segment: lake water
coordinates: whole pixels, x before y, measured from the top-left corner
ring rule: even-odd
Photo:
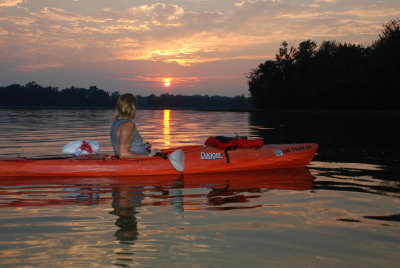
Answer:
[[[253,138],[263,138],[266,143],[318,142],[319,153],[307,168],[256,172],[204,175],[150,177],[139,181],[134,178],[54,178],[14,179],[0,178],[0,267],[9,267],[250,267],[396,267],[400,259],[400,220],[399,133],[400,114],[393,112],[343,112],[275,111],[251,113],[162,110],[138,110],[137,125],[143,137],[157,148],[202,144],[208,136],[222,135],[231,136],[236,134]],[[113,116],[113,110],[86,110],[0,109],[0,157],[19,156],[35,157],[60,155],[62,147],[70,141],[84,138],[98,141],[102,153],[112,153],[108,135]]]

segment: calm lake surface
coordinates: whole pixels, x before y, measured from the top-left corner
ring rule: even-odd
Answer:
[[[137,125],[144,139],[157,148],[202,144],[208,136],[223,135],[229,136],[238,135],[264,139],[265,143],[318,142],[319,153],[306,169],[295,169],[210,175],[193,175],[153,177],[138,181],[134,177],[116,178],[56,178],[14,179],[0,178],[0,267],[7,267],[264,267],[396,267],[400,260],[400,178],[399,173],[400,132],[397,128],[400,123],[400,114],[395,112],[274,111],[251,113],[162,110],[138,110]],[[0,157],[22,156],[33,157],[61,155],[61,148],[70,141],[84,138],[98,141],[102,153],[112,153],[108,130],[113,119],[113,110],[90,110],[0,109]]]

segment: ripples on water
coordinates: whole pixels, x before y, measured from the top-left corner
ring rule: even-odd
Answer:
[[[318,156],[307,169],[278,170],[200,175],[97,178],[30,178],[0,179],[0,266],[80,267],[84,266],[161,267],[241,267],[245,265],[252,267],[393,267],[397,264],[400,245],[399,224],[400,206],[398,173],[389,173],[383,163],[343,162],[332,162]],[[113,115],[113,110],[0,110],[0,156],[25,155],[31,157],[60,155],[62,147],[69,141],[84,138],[98,140],[102,153],[112,153],[108,133]],[[155,147],[162,148],[203,143],[206,137],[216,135],[240,135],[267,139],[272,137],[264,134],[279,132],[284,126],[262,123],[256,120],[248,113],[177,111],[156,111],[138,111],[137,125],[143,137]],[[327,151],[322,143],[322,155]],[[292,139],[281,135],[279,139]]]
[[[0,110],[0,124],[2,128],[0,135],[0,144],[2,151],[2,155],[10,155],[23,154],[29,156],[60,155],[63,146],[71,140],[84,139],[92,139],[100,142],[102,153],[112,153],[112,148],[109,139],[109,133],[110,123],[113,119],[113,110],[42,110]],[[208,112],[157,110],[146,110],[138,112],[138,116],[136,121],[139,131],[146,141],[151,142],[156,148],[166,148],[187,145],[194,145],[203,144],[206,138],[213,135],[221,135],[234,136],[236,133],[243,136],[256,137],[256,132],[251,130],[257,126],[249,127],[249,113]]]

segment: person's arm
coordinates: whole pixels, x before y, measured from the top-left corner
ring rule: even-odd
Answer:
[[[134,139],[134,135],[135,125],[131,122],[126,122],[122,124],[121,124],[117,131],[117,136],[119,133],[119,142],[118,146],[119,156],[121,158],[140,158],[147,157],[147,155],[136,154],[136,153],[130,151],[131,146]]]

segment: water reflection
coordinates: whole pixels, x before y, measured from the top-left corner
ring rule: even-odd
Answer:
[[[277,111],[267,111],[251,113],[249,118],[250,126],[261,126],[252,128],[256,135],[262,136],[266,144],[311,142],[315,142],[319,144],[318,153],[315,160],[327,162],[331,161],[345,163],[364,163],[384,165],[386,170],[394,170],[398,173],[400,142],[397,141],[400,134],[400,129],[397,127],[400,123],[400,117],[398,111],[319,111],[297,110],[293,111],[289,110]]]
[[[133,222],[135,218],[135,208],[142,206],[169,206],[172,211],[207,210],[223,210],[256,208],[263,204],[257,203],[257,199],[270,189],[295,190],[314,190],[345,191],[388,196],[399,198],[400,183],[396,181],[381,180],[373,177],[379,177],[379,169],[372,165],[359,165],[365,169],[357,169],[353,166],[339,169],[332,168],[330,162],[326,165],[317,162],[310,167],[312,174],[306,169],[285,169],[244,172],[158,176],[117,177],[102,178],[34,177],[19,177],[11,179],[1,178],[0,183],[0,207],[21,207],[70,205],[91,206],[108,203],[111,194],[113,213],[121,217],[121,222]],[[193,194],[189,189],[202,189],[204,192]],[[315,177],[319,178],[314,181]]]
[[[110,265],[159,267],[166,266],[205,266],[237,267],[244,264],[254,267],[292,267],[355,266],[372,267],[378,263],[386,267],[393,267],[398,261],[399,196],[400,186],[398,172],[399,154],[398,129],[399,117],[372,113],[287,111],[266,111],[259,113],[238,113],[182,111],[153,111],[140,110],[138,114],[138,126],[144,138],[158,148],[200,144],[209,136],[221,135],[232,136],[236,132],[240,135],[257,138],[262,137],[266,143],[318,142],[320,147],[317,157],[308,170],[251,172],[247,173],[145,177],[95,178],[0,178],[0,193],[1,263],[10,266],[71,266]],[[65,144],[73,139],[90,138],[99,142],[103,153],[112,152],[108,134],[113,114],[113,110],[31,110],[0,110],[0,148],[2,156],[21,154],[31,156],[58,155]]]
[[[233,204],[247,203],[260,197],[262,193],[269,189],[302,190],[312,189],[314,185],[314,178],[307,169],[303,168],[289,169],[263,170],[242,172],[154,176],[119,177],[100,178],[50,177],[19,177],[0,180],[0,207],[71,205],[94,205],[106,203],[111,193],[113,211],[114,215],[133,217],[135,213],[135,208],[142,206],[170,206],[173,211],[213,209],[233,209],[254,208],[258,206],[242,207]],[[186,193],[186,189],[198,189],[207,190],[207,193]]]
[[[334,163],[314,162],[310,165],[310,169],[314,175],[319,178],[315,182],[314,190],[320,189],[336,191],[345,191],[375,194],[394,197],[395,198],[400,198],[400,182],[393,177],[391,180],[386,178],[381,178],[382,174],[381,169],[384,167],[361,163],[359,164],[355,163],[351,164],[347,163]]]
[[[157,220],[153,224],[167,220],[171,220],[171,214],[182,215],[190,211],[223,211],[235,209],[248,210],[262,207],[261,197],[271,189],[303,190],[312,189],[314,178],[307,169],[289,169],[287,170],[270,170],[262,171],[166,176],[110,177],[105,178],[21,177],[17,178],[0,180],[0,208],[4,209],[11,208],[18,210],[22,208],[33,207],[51,208],[62,205],[69,207],[68,211],[75,210],[73,206],[109,207],[110,213],[114,217],[110,219],[114,225],[113,235],[121,246],[114,253],[118,255],[113,262],[117,265],[130,265],[134,263],[136,250],[150,250],[155,245],[143,245],[136,247],[140,239],[145,239],[149,234],[148,228],[149,220],[142,224],[143,217],[153,217]],[[184,236],[180,236],[181,245],[174,245],[175,250],[188,251],[192,244]],[[168,222],[167,226],[161,227],[165,229],[176,228],[183,231],[185,227],[179,222]],[[211,246],[197,243],[196,250],[205,250],[204,246]],[[162,208],[167,214],[148,209],[158,207]],[[32,211],[26,210],[26,220],[31,217]],[[96,228],[94,224],[82,228]],[[153,226],[153,232],[162,231]]]
[[[364,218],[369,219],[379,220],[384,221],[399,221],[400,223],[400,214],[395,214],[391,215],[377,216],[364,216]]]
[[[315,161],[310,166],[311,173],[318,178],[315,182],[313,189],[317,191],[328,191],[331,193],[349,192],[351,196],[357,193],[366,194],[365,201],[370,205],[369,196],[374,195],[399,199],[400,197],[400,182],[393,177],[386,178],[382,178],[382,172],[383,166],[363,163],[343,163],[321,162]],[[358,224],[356,223],[362,223],[366,220],[374,220],[392,222],[400,221],[398,210],[393,206],[388,206],[383,210],[388,214],[380,215],[371,215],[371,211],[365,211],[361,216],[360,213],[343,213],[343,217],[339,217],[335,220],[339,222]],[[364,200],[352,200],[350,196],[351,202],[363,203]],[[383,223],[384,226],[389,226],[389,223]]]
[[[164,142],[167,147],[171,146],[170,145],[170,110],[164,110],[163,115],[163,127],[164,125],[163,132]]]
[[[260,198],[261,188],[245,188],[233,190],[229,190],[229,184],[228,182],[225,189],[214,188],[207,194],[207,198],[208,202],[206,203],[211,207],[208,209],[217,210],[245,209],[254,208],[262,206],[261,204],[250,206],[235,206],[236,203],[245,203],[250,202],[252,198]]]
[[[110,213],[118,216],[115,225],[120,228],[114,233],[117,239],[122,242],[128,243],[132,243],[137,239],[138,233],[137,226],[136,209],[141,206],[143,198],[143,187],[138,187],[123,186],[119,187],[113,188],[112,200],[112,206],[114,210]]]
[[[98,187],[91,185],[69,185],[65,186],[57,185],[28,185],[19,187],[13,186],[0,186],[0,207],[27,207],[44,206],[75,205],[90,206],[97,205],[105,200],[100,197],[100,194],[104,194],[108,191],[102,190]],[[1,185],[5,183],[0,183]]]

